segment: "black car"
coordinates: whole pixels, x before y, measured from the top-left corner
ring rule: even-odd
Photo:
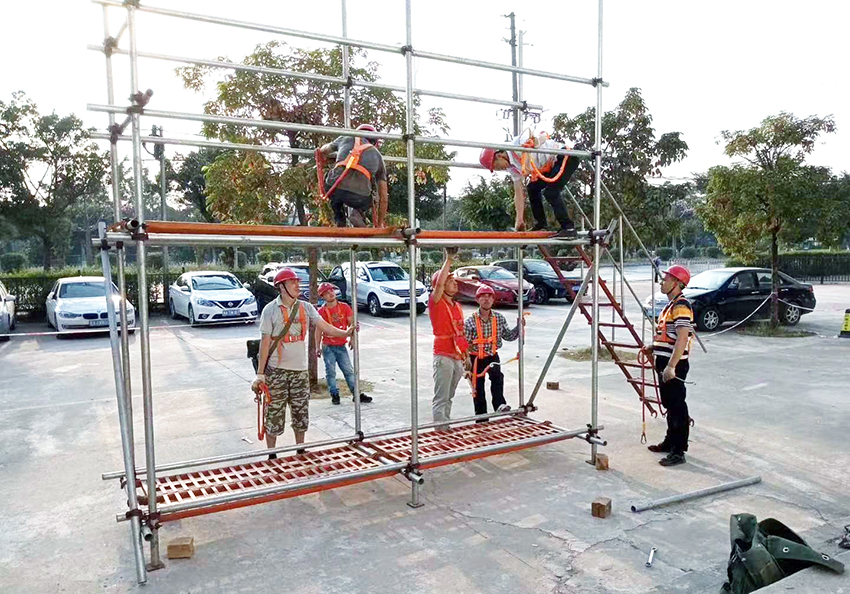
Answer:
[[[534,285],[533,299],[535,303],[544,304],[553,298],[564,298],[570,301],[570,295],[559,279],[549,262],[541,259],[523,259],[523,276],[524,280]],[[516,274],[518,270],[517,260],[499,260],[492,263],[493,266],[499,266]],[[577,292],[583,279],[570,276],[567,280],[573,283],[573,290]],[[566,271],[562,269],[562,276],[566,276]],[[570,270],[576,267],[573,262]]]
[[[683,293],[692,303],[698,330],[714,331],[724,322],[741,321],[753,314],[752,319],[766,319],[770,317],[771,307],[769,297],[772,286],[772,272],[767,268],[723,268],[705,271],[694,276]],[[812,285],[799,282],[780,271],[779,297],[781,301],[779,311],[781,324],[796,325],[802,316],[815,308],[816,302]],[[667,296],[656,294],[655,313],[657,318],[667,301]],[[651,296],[644,301],[648,312],[652,309]]]
[[[281,268],[287,267],[294,270],[299,280],[299,298],[305,301],[310,301],[309,278],[309,263],[290,263],[284,264],[274,263],[270,263],[265,266],[260,274],[254,281],[251,290],[257,298],[260,312],[270,302],[274,300],[279,294],[273,285],[274,277]],[[317,271],[318,279],[318,285],[326,280],[325,275],[320,271]],[[319,300],[319,305],[323,305],[323,301]]]

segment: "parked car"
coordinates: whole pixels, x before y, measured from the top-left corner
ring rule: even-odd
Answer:
[[[109,326],[104,277],[90,276],[60,278],[56,281],[46,299],[47,323],[59,332],[63,332],[96,328],[107,330]],[[135,310],[132,304],[127,300],[127,319],[129,331],[133,333],[135,324]],[[116,308],[120,307],[120,295],[117,287],[113,284],[113,297]]]
[[[543,304],[554,298],[564,298],[570,301],[570,294],[561,282],[552,266],[548,261],[540,259],[523,259],[523,278],[534,285],[534,303]],[[500,266],[516,275],[518,271],[518,260],[499,260],[491,263],[495,266]],[[581,285],[582,279],[570,276],[567,280],[571,283],[573,290],[577,292]],[[561,276],[566,277],[567,271],[562,269]],[[571,269],[576,268],[573,264]]]
[[[495,292],[495,304],[518,304],[519,281],[513,273],[500,266],[468,266],[457,269],[454,273],[458,286],[457,300],[475,302],[475,293],[482,284],[491,286]],[[528,303],[533,296],[534,288],[532,284],[524,280],[522,289],[523,303]]]
[[[385,311],[410,310],[410,282],[408,273],[397,264],[387,261],[357,262],[357,305],[366,305],[370,314],[374,316],[380,315]],[[348,289],[350,274],[350,264],[344,263],[333,269],[327,280],[339,288],[342,300],[352,303]],[[427,307],[428,293],[422,282],[416,281],[416,296],[415,300],[417,313],[422,314]]]
[[[258,307],[256,298],[233,274],[223,271],[199,271],[183,273],[169,288],[168,297],[169,311],[173,320],[181,316],[187,318],[192,326],[201,323],[241,320],[250,323],[254,323],[258,315]]]
[[[0,281],[0,335],[9,334],[15,329],[16,323],[16,297],[8,292],[5,286]],[[0,341],[5,341],[9,340],[9,336],[0,336]]]
[[[769,269],[740,267],[707,270],[694,276],[683,293],[692,303],[698,329],[705,331],[714,331],[724,322],[741,321],[756,312],[751,319],[768,319],[771,311],[770,301],[763,303],[770,294],[772,286],[772,274]],[[792,305],[780,302],[780,321],[787,325],[796,325],[802,316],[815,308],[816,302],[812,285],[799,282],[780,271],[779,298]],[[668,301],[665,295],[657,293],[654,308],[651,295],[645,300],[644,305],[648,313],[654,311],[656,319]]]
[[[281,268],[288,267],[294,270],[299,279],[299,298],[310,302],[309,277],[309,263],[284,263],[270,262],[264,266],[253,286],[253,291],[259,303],[260,310],[277,297],[278,293],[273,284],[274,277]],[[325,275],[318,269],[317,274],[319,285],[326,280]],[[318,302],[320,306],[324,304],[323,300],[319,297]],[[337,290],[337,298],[341,296]]]

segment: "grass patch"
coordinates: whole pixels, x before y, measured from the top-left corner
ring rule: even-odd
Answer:
[[[739,334],[748,336],[765,337],[797,338],[804,337],[816,336],[817,332],[790,329],[782,326],[772,328],[769,322],[756,322],[738,327],[735,331]]]
[[[586,347],[576,350],[565,348],[558,354],[562,358],[574,361],[590,361],[592,357],[592,351],[591,347]],[[615,349],[616,354],[621,361],[633,361],[637,359],[637,350],[631,350],[627,351],[619,349]],[[599,351],[599,360],[606,361],[612,361],[611,355],[607,348],[600,346]]]
[[[319,378],[316,387],[311,390],[311,399],[329,399],[330,396],[325,378]],[[339,374],[337,378],[337,385],[341,398],[348,397],[350,398],[352,395],[344,378]],[[361,392],[368,393],[374,390],[374,383],[360,379],[360,386]]]

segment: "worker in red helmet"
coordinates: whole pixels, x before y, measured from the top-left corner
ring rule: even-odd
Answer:
[[[465,336],[471,348],[469,352],[473,386],[473,402],[476,415],[487,414],[487,405],[485,387],[485,376],[489,375],[492,407],[494,412],[503,412],[511,409],[504,397],[504,376],[501,370],[501,363],[498,351],[502,346],[503,340],[512,341],[517,340],[520,330],[519,325],[512,329],[508,327],[505,317],[501,314],[492,310],[495,299],[495,293],[492,287],[482,283],[475,293],[479,309],[466,319],[464,326]]]
[[[526,231],[524,216],[526,190],[535,222],[532,230],[537,231],[547,229],[547,218],[543,203],[544,197],[552,207],[559,226],[557,237],[574,238],[576,234],[575,225],[569,216],[565,202],[561,195],[564,188],[579,165],[579,159],[565,155],[498,150],[488,148],[482,150],[479,160],[481,165],[490,171],[507,171],[513,180],[515,211],[515,231]],[[527,129],[509,142],[519,147],[559,149],[569,148],[562,143],[552,140],[544,133],[535,133]]]
[[[458,385],[466,370],[468,345],[463,328],[464,323],[462,309],[454,299],[458,291],[458,285],[451,271],[453,256],[457,253],[457,248],[447,248],[444,262],[441,268],[432,275],[428,309],[434,337],[433,358],[434,395],[432,401],[433,422],[444,423],[451,419],[452,402]],[[447,425],[440,425],[439,429],[444,429]]]
[[[690,281],[690,273],[684,266],[674,265],[664,271],[661,286],[669,301],[658,317],[654,339],[651,347],[643,347],[644,355],[654,356],[661,402],[667,410],[667,432],[663,441],[656,445],[648,446],[649,451],[668,454],[659,462],[663,466],[674,466],[685,462],[685,453],[688,449],[689,427],[690,418],[686,400],[686,380],[689,370],[689,352],[693,336],[694,316],[692,305],[681,293]]]
[[[324,359],[325,367],[325,376],[331,398],[332,404],[340,405],[340,398],[336,380],[336,366],[340,368],[353,398],[356,393],[354,371],[346,346],[347,337],[337,337],[326,335],[317,324],[315,331],[316,335],[315,343],[318,350],[317,356]],[[318,310],[320,317],[333,326],[344,330],[354,325],[353,312],[349,305],[338,300],[336,296],[337,289],[335,285],[325,282],[318,287],[318,295],[326,303]],[[365,403],[372,402],[372,398],[361,392],[360,401]],[[348,345],[353,349],[353,341]]]
[[[258,373],[252,385],[253,392],[260,393],[262,384],[267,385],[271,398],[264,421],[267,448],[274,448],[278,436],[284,432],[287,406],[290,410],[292,427],[297,445],[303,443],[309,423],[309,382],[307,368],[307,333],[311,322],[329,336],[344,338],[352,336],[355,331],[353,325],[341,330],[322,319],[312,304],[298,299],[300,289],[298,276],[292,268],[282,268],[276,275],[273,282],[279,293],[278,297],[265,306],[260,316],[260,327],[261,337],[259,355]],[[270,459],[276,458],[276,454],[271,454]]]
[[[350,219],[353,226],[362,227],[367,226],[363,215],[372,211],[373,193],[377,193],[378,205],[374,227],[383,227],[388,205],[388,192],[387,177],[384,162],[377,145],[376,139],[358,137],[340,136],[332,142],[322,146],[319,150],[328,158],[335,153],[335,166],[329,171],[325,184],[330,188],[328,198],[334,213],[335,225],[342,227],[347,226],[346,207],[352,208]],[[362,124],[356,129],[371,132],[378,131],[370,124]]]

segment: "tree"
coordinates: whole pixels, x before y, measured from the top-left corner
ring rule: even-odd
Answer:
[[[483,178],[479,177],[476,186],[469,180],[460,196],[460,213],[464,220],[469,223],[472,229],[505,230],[514,223],[513,185],[507,177],[494,178],[488,181]]]
[[[817,139],[821,134],[835,132],[835,123],[831,116],[820,118],[816,116],[800,119],[789,113],[784,112],[765,118],[759,126],[746,131],[722,131],[727,156],[741,158],[746,163],[730,166],[717,166],[710,170],[706,199],[698,211],[707,229],[714,232],[725,252],[751,261],[760,247],[769,241],[773,271],[772,290],[772,326],[778,325],[779,317],[778,286],[778,250],[780,240],[799,241],[802,231],[812,223],[812,216],[830,193],[826,189],[831,179],[829,169],[804,165],[805,157],[813,151]]]
[[[680,132],[667,132],[656,138],[651,116],[638,88],[631,88],[616,109],[602,115],[602,180],[617,200],[644,241],[653,244],[665,243],[671,226],[677,219],[673,202],[681,197],[686,190],[669,183],[660,188],[647,184],[647,178],[660,175],[663,168],[685,158],[688,148]],[[596,109],[592,107],[572,119],[565,112],[554,117],[553,137],[578,149],[592,150],[594,146]],[[577,170],[568,186],[576,197],[587,216],[591,216],[593,206],[592,191],[594,175],[592,166],[583,166]],[[602,221],[604,225],[616,215],[616,211],[603,199]]]
[[[71,223],[68,216],[69,209],[86,196],[95,195],[102,189],[106,158],[89,139],[89,131],[76,116],[40,115],[36,105],[21,92],[15,92],[8,103],[0,101],[0,214],[17,229],[21,236],[37,236],[43,245],[45,270],[62,260],[70,242]]]

